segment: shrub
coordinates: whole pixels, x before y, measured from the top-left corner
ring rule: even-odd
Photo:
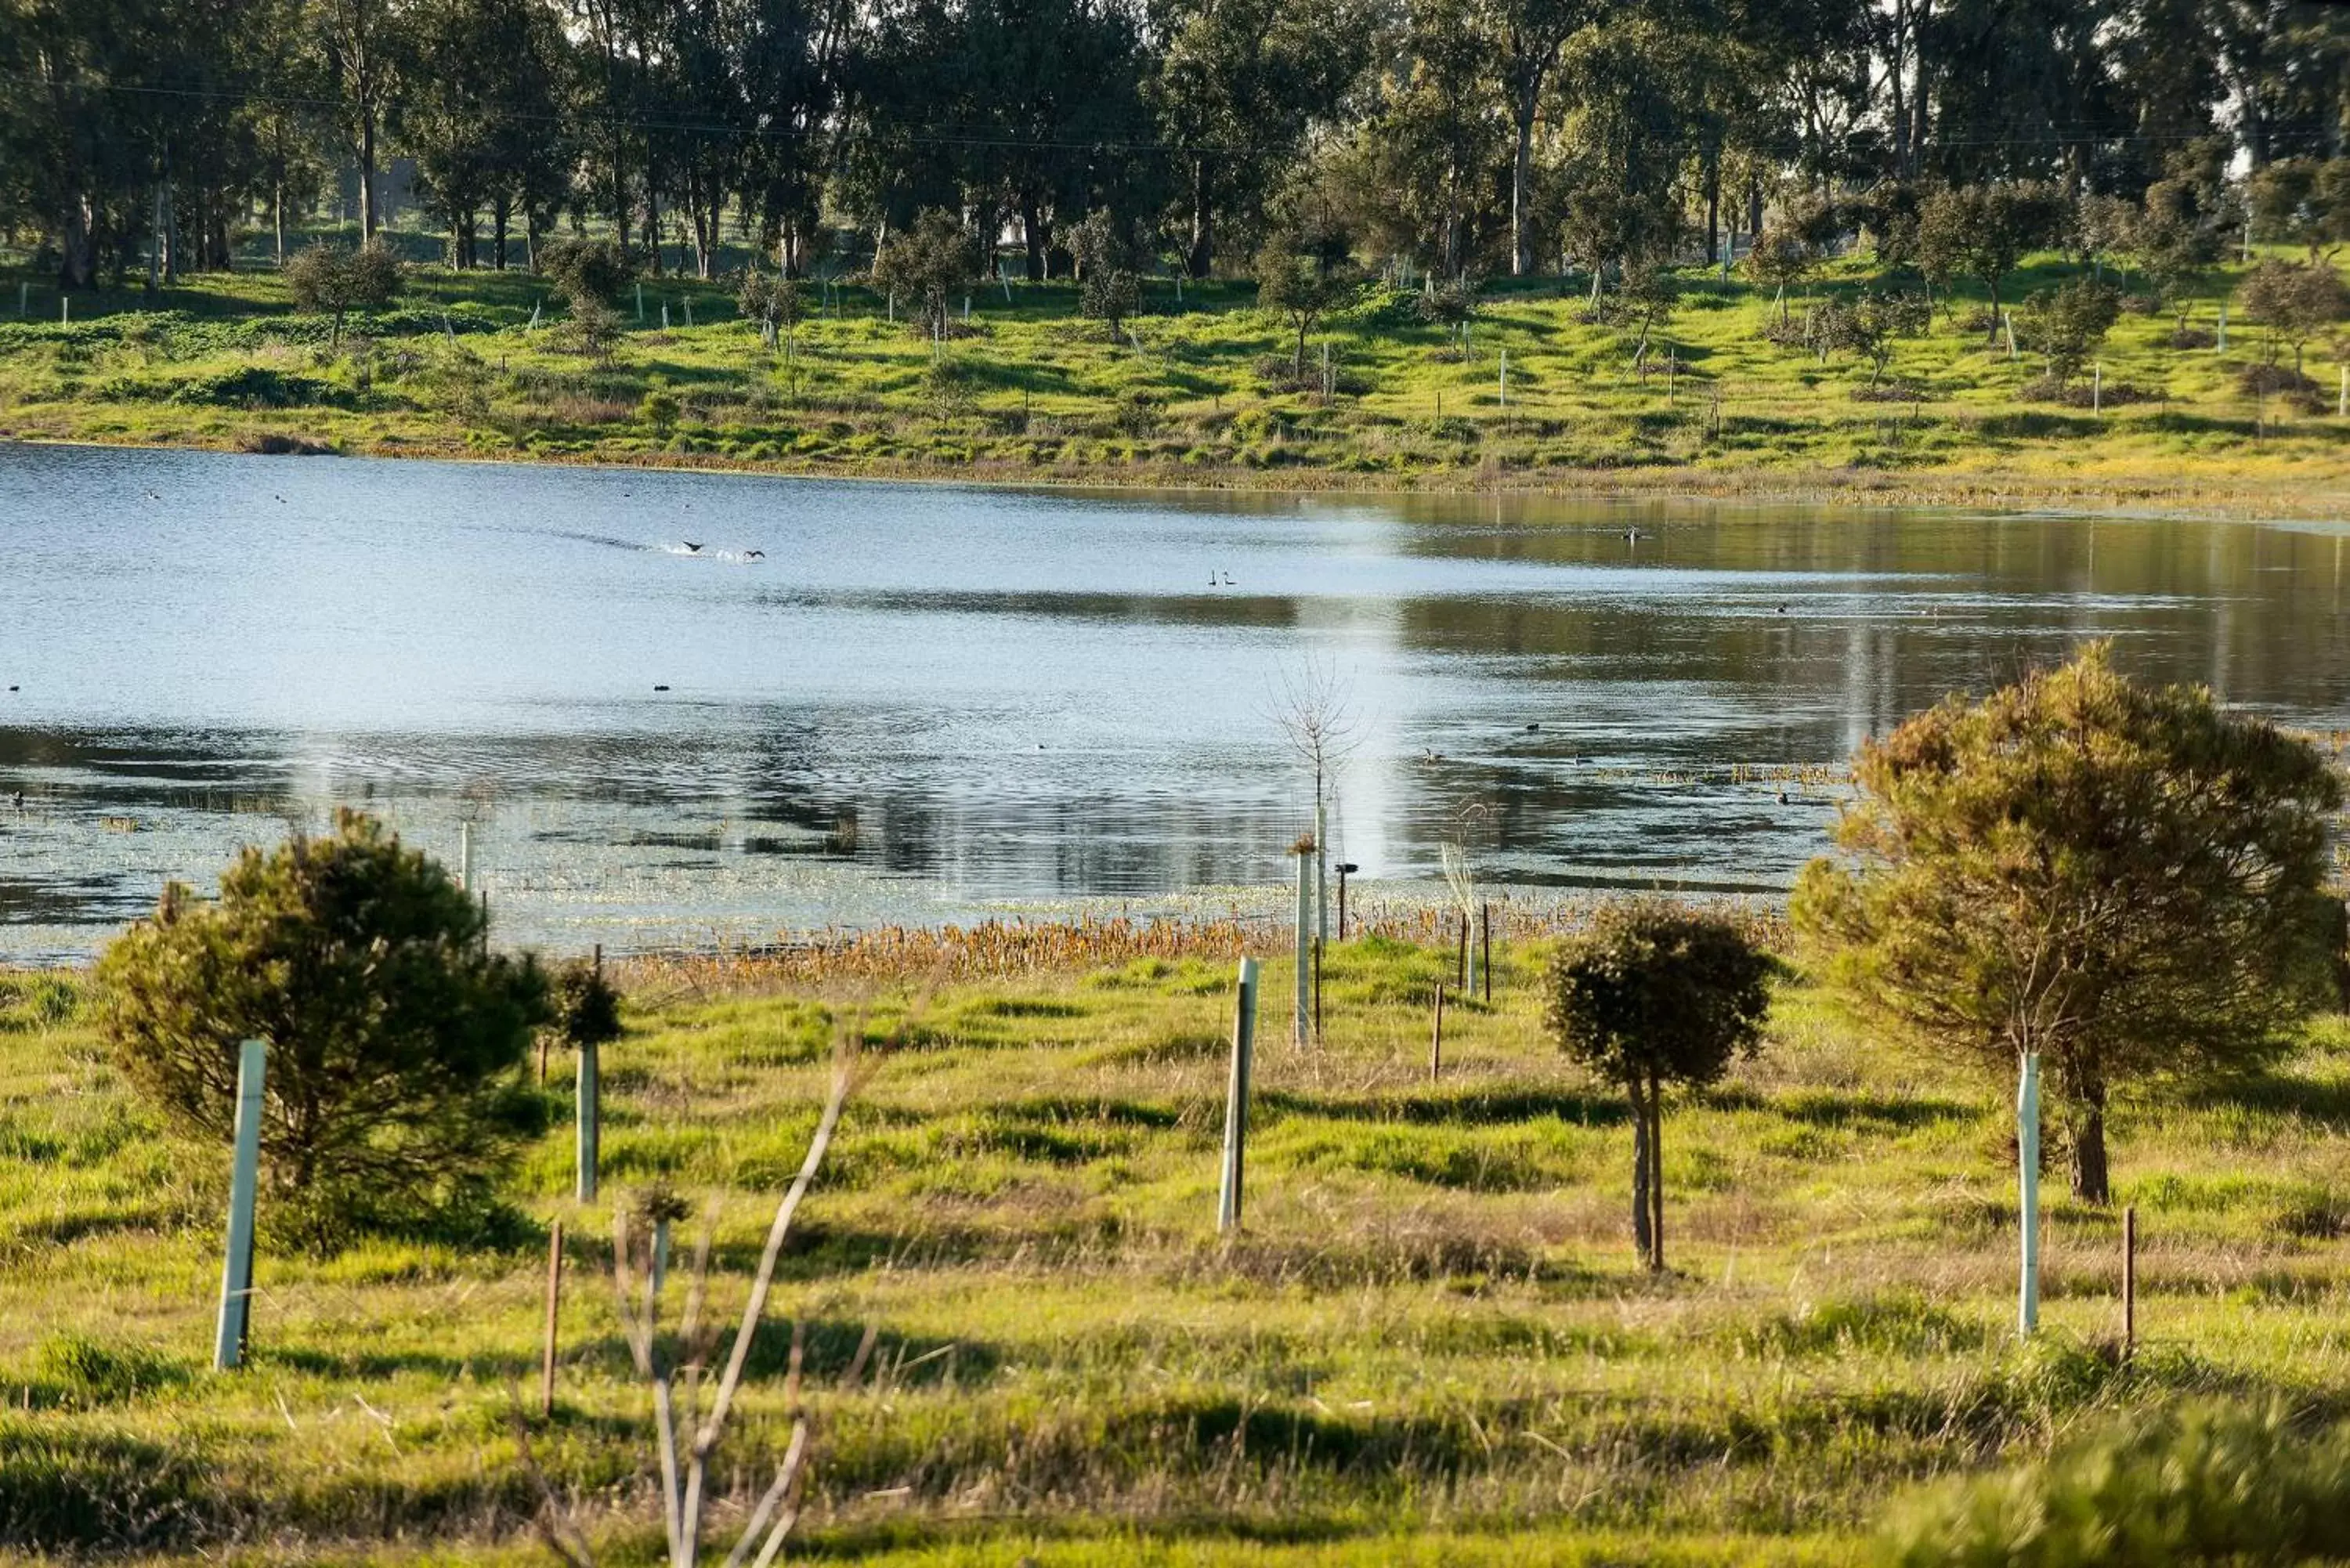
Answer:
[[[978,247],[954,214],[938,208],[923,212],[912,227],[892,237],[876,256],[871,274],[873,285],[913,307],[907,325],[927,337],[939,337],[946,335],[952,295],[977,276]]]
[[[2023,1052],[2042,1054],[2072,1147],[2074,1195],[2102,1204],[2109,1197],[2103,1123],[2109,1088],[2130,1078],[2204,1076],[2257,1066],[2270,1055],[2282,1028],[2328,1000],[2341,905],[2325,894],[2328,815],[2341,805],[2342,786],[2318,750],[2265,722],[2225,715],[2204,687],[2139,687],[2113,670],[2106,645],[2094,643],[2064,668],[2038,671],[1975,702],[1957,695],[1862,748],[1855,763],[1858,797],[1834,831],[1848,860],[1816,859],[1804,872],[1790,903],[1794,925],[1824,961],[1825,979],[1861,1012],[2005,1075]]]
[[[330,347],[338,345],[345,315],[352,310],[379,311],[389,306],[400,291],[403,274],[400,262],[380,238],[351,251],[319,244],[309,246],[286,262],[283,272],[296,309],[303,313],[331,316]]]
[[[202,902],[173,883],[152,916],[134,924],[107,950],[97,968],[103,1033],[124,1077],[184,1132],[224,1143],[234,1125],[239,1042],[255,1036],[271,1042],[262,1142],[272,1228],[307,1245],[325,1245],[343,1229],[410,1225],[480,1213],[518,1135],[525,1132],[514,1071],[547,1008],[546,981],[533,961],[488,953],[484,913],[446,872],[367,817],[345,812],[329,837],[297,836],[269,854],[249,847],[223,876],[219,898]]]
[[[2028,297],[2016,314],[2019,334],[2024,344],[2045,358],[2047,379],[2060,386],[2074,378],[2095,353],[2119,316],[2120,296],[2112,286],[2087,279],[2076,279],[2057,288],[2039,291]]]
[[[2197,1405],[2157,1414],[2136,1426],[2076,1442],[2044,1460],[1998,1477],[1956,1482],[1926,1493],[1896,1511],[1886,1531],[1887,1555],[1905,1568],[2168,1568],[2174,1564],[2283,1564],[2350,1556],[2350,1428],[2312,1436],[2295,1431],[2281,1411]]]
[[[1652,1271],[1664,1268],[1662,1221],[1661,1097],[1666,1085],[1705,1085],[1719,1080],[1737,1056],[1754,1049],[1767,1009],[1771,961],[1731,919],[1660,899],[1642,898],[1606,905],[1585,933],[1563,948],[1549,971],[1545,1026],[1564,1052],[1627,1090],[1635,1122],[1634,1236],[1645,1262]]]
[[[620,1037],[619,992],[606,977],[601,967],[588,960],[572,960],[556,970],[551,985],[548,1032],[570,1047],[599,1046]]]
[[[583,302],[593,301],[608,306],[617,301],[637,275],[637,267],[612,240],[561,239],[543,247],[538,254],[539,272],[554,282],[572,304],[575,313]]]
[[[2350,315],[2350,292],[2329,262],[2312,261],[2303,265],[2267,260],[2253,268],[2242,286],[2241,298],[2247,316],[2267,328],[2267,363],[2277,364],[2282,345],[2289,342],[2294,351],[2293,371],[2302,371],[2303,351],[2307,339],[2324,327]]]
[[[1304,378],[1306,338],[1318,319],[1351,300],[1357,288],[1357,281],[1346,272],[1326,267],[1316,256],[1301,253],[1305,242],[1295,234],[1274,235],[1259,253],[1255,266],[1258,307],[1284,321],[1295,332],[1288,374],[1295,380]]]

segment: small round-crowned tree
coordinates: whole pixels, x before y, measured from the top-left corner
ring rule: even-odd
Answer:
[[[536,1129],[516,1073],[535,1028],[549,1019],[547,982],[534,961],[487,952],[484,913],[444,870],[365,815],[345,813],[329,836],[298,836],[269,853],[248,847],[223,876],[218,899],[202,901],[173,883],[152,916],[133,924],[106,950],[98,966],[104,1036],[123,1075],[185,1132],[225,1143],[234,1121],[239,1042],[255,1036],[270,1044],[262,1134],[267,1223],[301,1244],[325,1247],[353,1229],[415,1226],[481,1212],[518,1139]]]
[[[1757,1048],[1767,1012],[1773,962],[1730,918],[1661,899],[1638,898],[1604,906],[1588,929],[1562,948],[1548,974],[1544,1023],[1566,1054],[1626,1089],[1634,1122],[1633,1236],[1643,1261],[1651,1271],[1664,1269],[1661,1110],[1668,1085],[1702,1086],[1719,1081],[1736,1058]]]
[[[1826,981],[1865,1015],[2007,1077],[2023,1053],[2040,1053],[2071,1151],[2074,1195],[2102,1204],[2110,1198],[2104,1122],[2111,1089],[2134,1079],[2204,1079],[2262,1065],[2279,1047],[2285,1026],[2336,999],[2342,905],[2325,890],[2329,816],[2342,805],[2342,783],[2318,750],[2263,722],[2228,715],[2204,687],[2137,685],[2112,668],[2107,645],[2092,644],[2064,667],[2038,671],[1977,701],[1956,695],[1862,748],[1856,761],[1856,797],[1834,831],[1845,857],[1814,860],[1796,886],[1790,912]]]

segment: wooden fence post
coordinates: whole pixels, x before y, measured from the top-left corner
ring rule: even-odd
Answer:
[[[1218,1219],[1219,1233],[1229,1233],[1241,1228],[1246,1123],[1257,1000],[1258,964],[1254,959],[1240,960],[1232,1047],[1225,1119],[1222,1167]]]
[[[1481,968],[1483,1001],[1490,1005],[1492,999],[1492,949],[1490,901],[1482,901],[1480,907],[1480,931]]]
[[[232,1179],[222,1287],[217,1317],[213,1364],[216,1370],[234,1369],[242,1364],[249,1324],[255,1250],[255,1229],[260,1132],[265,1106],[265,1043],[255,1038],[241,1043],[237,1103],[234,1119]]]
[[[1436,984],[1430,1063],[1430,1075],[1432,1082],[1440,1077],[1442,1036],[1446,990],[1444,984],[1440,981]]]
[[[545,1324],[542,1363],[542,1418],[550,1417],[554,1409],[564,1233],[564,1225],[559,1219],[551,1224],[545,1299]]]
[[[2136,1269],[2137,1232],[2135,1208],[2133,1204],[2124,1209],[2122,1231],[2123,1242],[2122,1296],[2123,1313],[2123,1355],[2126,1360],[2134,1355],[2136,1334],[2136,1299],[2137,1290]]]
[[[1464,992],[1468,988],[1470,943],[1468,914],[1464,909],[1460,918],[1456,960],[1456,988]]]

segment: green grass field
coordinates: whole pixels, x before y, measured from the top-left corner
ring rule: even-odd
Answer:
[[[721,1544],[782,1443],[785,1318],[806,1321],[817,1459],[796,1556],[915,1564],[1556,1565],[1865,1563],[1887,1501],[1920,1481],[2036,1455],[2064,1435],[2192,1393],[2284,1401],[2315,1417],[2344,1414],[2350,1371],[2340,1237],[2350,1226],[2350,1030],[2328,1022],[2278,1074],[2229,1095],[2130,1100],[2115,1124],[2117,1198],[2139,1210],[2142,1345],[2118,1362],[2117,1214],[2053,1203],[2043,1336],[2018,1345],[2008,1089],[1857,1036],[1798,981],[1783,987],[1767,1052],[1667,1119],[1669,1276],[1639,1272],[1628,1244],[1629,1135],[1616,1096],[1562,1063],[1539,1036],[1535,940],[1508,945],[1493,1003],[1451,1009],[1443,1078],[1428,1075],[1429,1005],[1444,958],[1375,938],[1337,947],[1328,965],[1326,1040],[1303,1050],[1281,1037],[1287,965],[1268,962],[1246,1235],[1220,1245],[1213,1225],[1232,964],[1222,955],[836,993],[708,969],[637,968],[626,1040],[608,1051],[603,1204],[572,1203],[567,1096],[518,1178],[526,1220],[501,1247],[369,1239],[330,1259],[263,1254],[251,1366],[231,1376],[207,1370],[224,1179],[223,1151],[173,1143],[105,1066],[72,976],[0,976],[0,1542],[18,1550],[182,1561],[542,1562],[515,1425],[610,1562],[658,1558],[647,1397],[630,1376],[608,1286],[610,1206],[663,1182],[714,1212],[719,1310],[735,1310],[766,1220],[814,1123],[838,1017],[880,1039],[789,1254],[721,1482]],[[546,1220],[569,1231],[557,1414],[535,1415]],[[879,1329],[876,1375],[853,1394],[835,1383],[866,1324]]]
[[[2238,319],[2227,349],[2172,348],[2168,315],[2125,314],[2103,353],[2106,409],[2018,399],[2042,368],[1967,325],[1981,296],[1965,289],[1927,336],[1899,342],[1889,370],[1914,396],[1866,401],[1866,365],[1765,341],[1773,300],[1742,280],[1691,268],[1680,306],[1641,373],[1629,327],[1586,323],[1585,298],[1545,283],[1493,287],[1462,351],[1445,328],[1417,321],[1408,296],[1378,292],[1312,334],[1308,390],[1283,389],[1286,337],[1243,284],[1149,284],[1149,306],[1122,341],[1077,315],[1071,284],[975,286],[968,325],[938,353],[864,289],[812,287],[789,367],[764,350],[723,285],[650,279],[608,365],[560,347],[561,304],[527,275],[424,268],[389,316],[357,321],[335,348],[327,320],[292,317],[274,272],[199,278],[150,301],[136,289],[74,302],[70,325],[47,280],[0,272],[0,437],[284,450],[743,466],[801,472],[1180,485],[1658,490],[1981,503],[2024,501],[2333,515],[2350,502],[2350,421],[2335,417],[2336,348],[2313,346],[2309,395],[2255,397],[2240,378],[2265,351],[2261,331]],[[2072,274],[2046,256],[2004,286],[2008,302]],[[2215,278],[2193,321],[2208,334],[2241,266]],[[1810,295],[1856,289],[1864,273],[1858,261],[1835,264]],[[1326,345],[1333,393],[1320,390]]]

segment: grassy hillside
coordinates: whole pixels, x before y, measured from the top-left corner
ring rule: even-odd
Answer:
[[[2310,361],[2316,391],[2298,400],[2248,392],[2241,375],[2263,349],[2240,314],[2227,349],[2172,347],[2169,316],[2126,314],[2103,354],[2106,409],[2019,398],[2042,368],[1968,323],[1981,303],[1965,292],[1925,337],[1899,342],[1890,369],[1903,394],[1876,401],[1865,363],[1766,341],[1773,299],[1740,280],[1697,269],[1645,375],[1634,367],[1632,328],[1586,321],[1586,302],[1544,283],[1490,293],[1465,345],[1416,317],[1409,296],[1379,293],[1312,333],[1307,390],[1285,389],[1286,335],[1243,285],[1150,283],[1147,310],[1122,341],[1076,314],[1073,285],[974,287],[969,326],[938,352],[864,290],[813,288],[790,369],[765,352],[723,286],[650,280],[608,366],[562,348],[560,303],[527,275],[420,271],[400,307],[328,347],[328,322],[290,316],[275,273],[199,279],[151,303],[136,292],[74,302],[71,325],[46,281],[0,274],[0,436],[284,449],[754,466],[795,472],[1208,485],[1648,488],[1977,501],[2034,499],[2333,515],[2350,501],[2350,422],[2334,417],[2336,366],[2321,346]],[[2045,257],[2006,286],[2009,301],[2072,274]],[[1859,263],[1840,263],[1812,294],[1857,288]],[[2207,337],[2238,267],[2194,311]]]
[[[1453,1007],[1442,1080],[1427,1074],[1428,1009],[1444,959],[1376,938],[1341,947],[1329,963],[1327,1041],[1303,1051],[1277,1038],[1286,966],[1269,963],[1246,1237],[1226,1248],[1212,1234],[1231,964],[1222,953],[926,984],[850,992],[753,970],[645,968],[635,973],[628,1038],[608,1052],[605,1203],[572,1204],[564,1096],[520,1178],[526,1215],[502,1246],[378,1239],[328,1260],[264,1254],[251,1367],[230,1376],[205,1370],[224,1183],[219,1151],[175,1146],[128,1099],[98,1053],[70,977],[0,977],[0,1543],[179,1559],[536,1562],[515,1422],[615,1562],[656,1557],[644,1394],[630,1381],[607,1283],[610,1208],[659,1180],[713,1207],[727,1311],[815,1117],[836,1013],[901,1044],[876,1053],[786,1262],[726,1481],[732,1519],[782,1442],[784,1317],[806,1318],[819,1457],[800,1554],[912,1564],[1802,1564],[1858,1563],[1887,1499],[1922,1479],[2027,1454],[2106,1415],[2202,1390],[2341,1414],[2350,1375],[2339,1236],[2350,1224],[2350,1033],[2328,1025],[2286,1069],[2230,1096],[2126,1103],[2115,1123],[2117,1196],[2140,1209],[2143,1346],[2116,1363],[2116,1214],[2054,1205],[2044,1336],[2014,1343],[2012,1189],[2002,1088],[1857,1038],[1799,983],[1783,991],[1768,1053],[1667,1120],[1669,1277],[1637,1272],[1627,1236],[1630,1137],[1615,1097],[1559,1062],[1536,1032],[1538,941],[1510,942],[1493,1004]],[[560,1399],[551,1424],[535,1417],[545,1220],[569,1225]],[[879,1328],[878,1376],[855,1394],[834,1385],[865,1324]]]

